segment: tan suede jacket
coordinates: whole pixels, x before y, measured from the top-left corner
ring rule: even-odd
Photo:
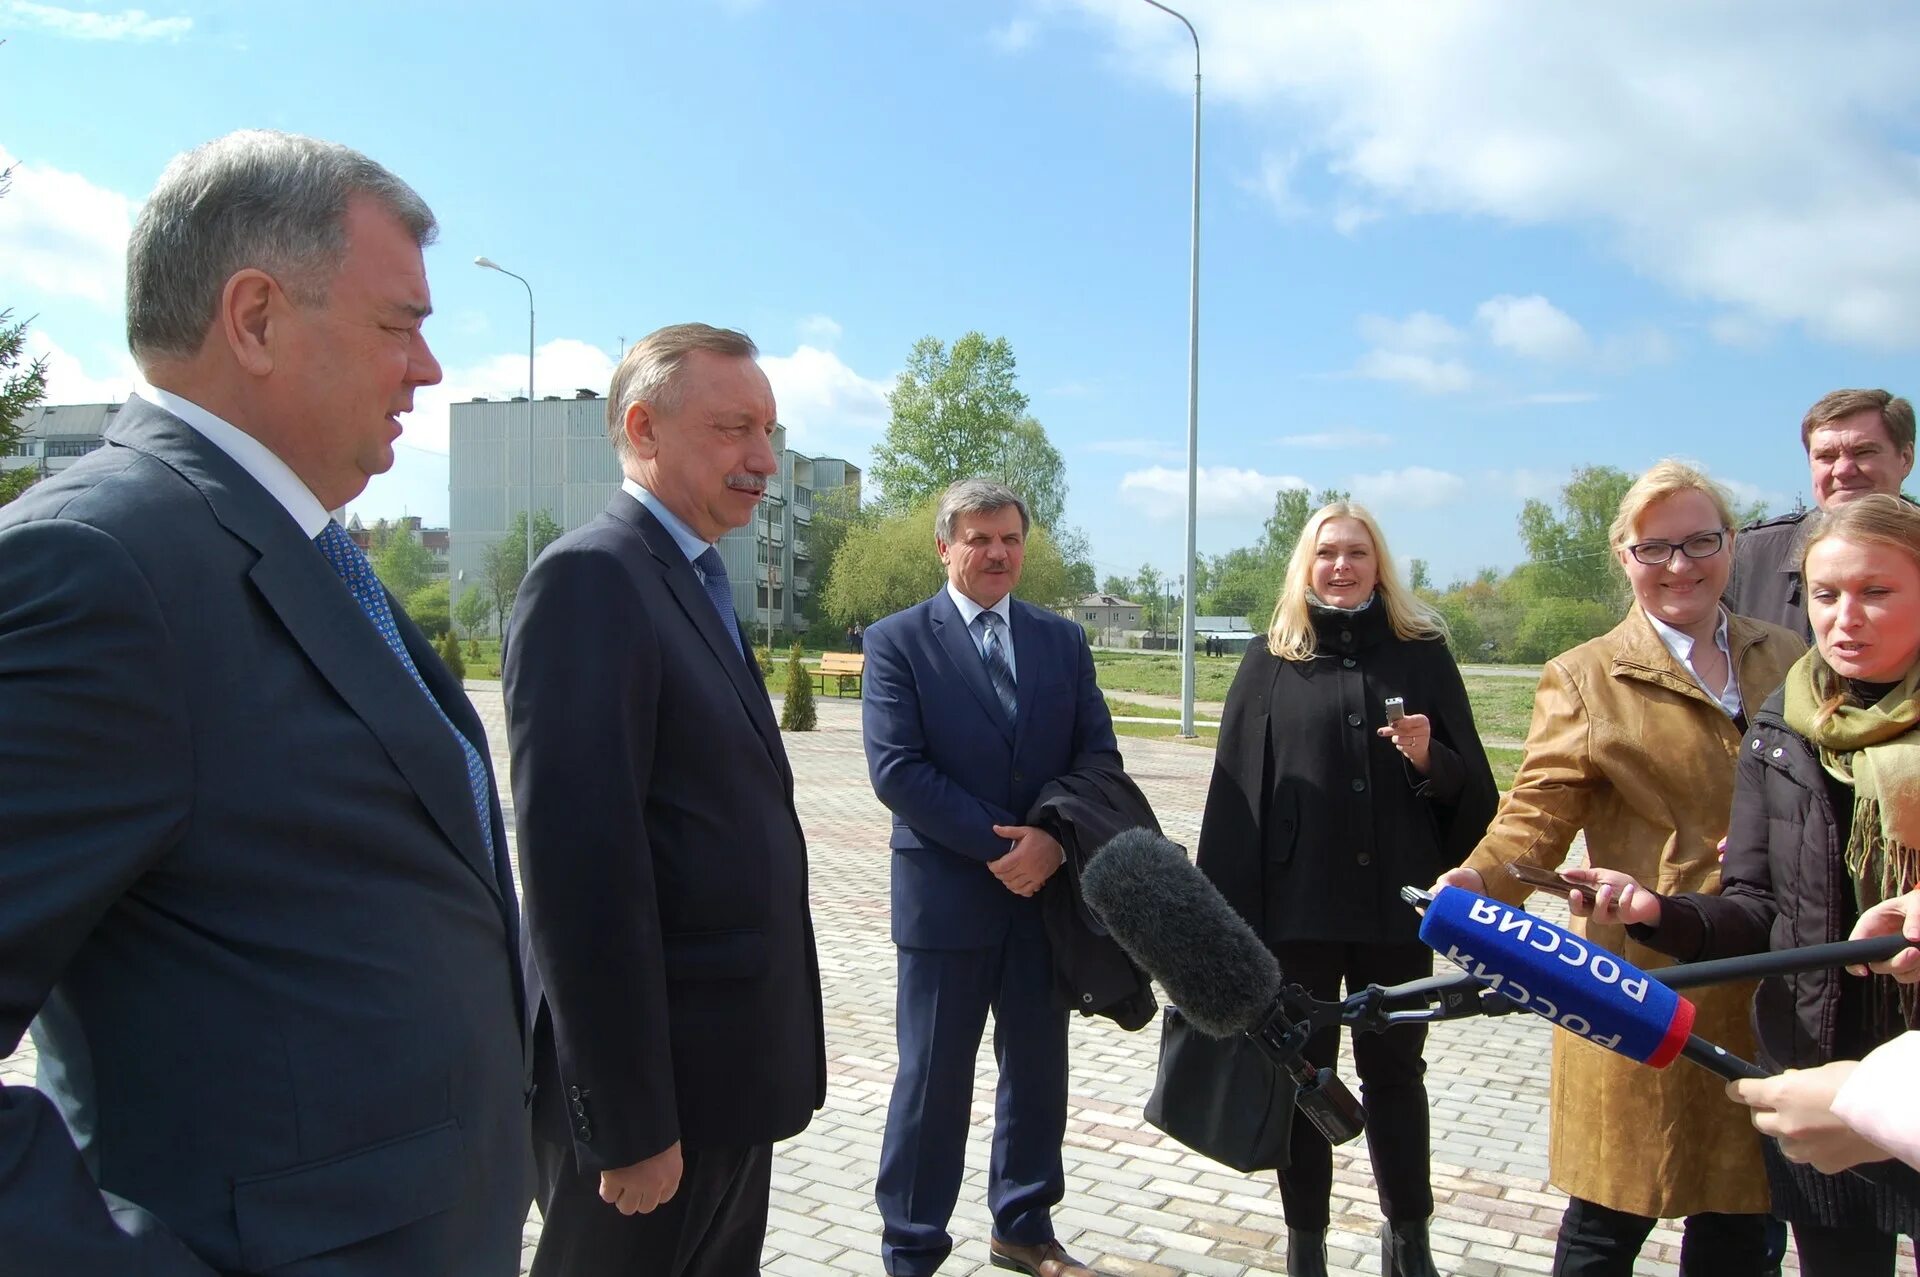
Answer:
[[[1741,731],[1672,655],[1637,605],[1617,628],[1547,663],[1539,686],[1523,763],[1491,826],[1465,864],[1481,874],[1491,895],[1517,905],[1530,890],[1503,870],[1516,859],[1548,869],[1561,865],[1577,832],[1585,831],[1588,863],[1624,871],[1660,893],[1718,890],[1717,845],[1727,828]],[[1656,1071],[1561,1032],[1554,1032],[1549,1181],[1569,1195],[1642,1216],[1672,1218],[1707,1212],[1765,1212],[1770,1199],[1749,1112],[1726,1098],[1722,1081],[1685,1059]],[[1756,712],[1805,649],[1800,638],[1776,626],[1734,615],[1728,633],[1744,709]],[[1748,1019],[1752,984],[1695,989],[1696,1033],[1748,1059],[1755,1046]],[[1672,962],[1628,938],[1623,928],[1574,920],[1576,932],[1646,969]]]

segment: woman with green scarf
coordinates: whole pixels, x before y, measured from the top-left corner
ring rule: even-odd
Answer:
[[[1661,896],[1615,870],[1570,870],[1567,876],[1596,884],[1596,902],[1574,897],[1575,912],[1623,924],[1643,943],[1688,962],[1845,939],[1860,913],[1920,883],[1920,508],[1889,496],[1858,497],[1821,515],[1805,542],[1803,572],[1816,647],[1793,666],[1780,689],[1753,718],[1740,761],[1720,893]],[[1891,1277],[1896,1260],[1896,1236],[1920,1229],[1920,1173],[1899,1162],[1874,1163],[1859,1174],[1828,1175],[1785,1159],[1771,1139],[1765,1150],[1775,1212],[1792,1224],[1803,1277]],[[1764,980],[1755,994],[1754,1023],[1764,1064],[1777,1071],[1857,1058],[1916,1024],[1914,989],[1880,975],[1863,979],[1834,970]]]

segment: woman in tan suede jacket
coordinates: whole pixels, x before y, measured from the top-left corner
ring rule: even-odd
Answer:
[[[1703,474],[1681,463],[1663,462],[1636,481],[1613,524],[1612,543],[1633,587],[1634,605],[1619,626],[1547,663],[1539,687],[1523,762],[1487,833],[1463,866],[1440,879],[1519,905],[1531,891],[1504,870],[1516,860],[1547,869],[1561,865],[1577,832],[1585,831],[1589,863],[1625,870],[1663,892],[1712,891],[1718,886],[1717,843],[1726,833],[1745,716],[1773,692],[1804,647],[1796,635],[1769,624],[1729,615],[1718,604],[1731,563],[1732,519],[1724,495]],[[1685,1062],[1655,1071],[1564,1033],[1553,1034],[1550,1182],[1572,1198],[1562,1222],[1554,1271],[1565,1276],[1627,1275],[1655,1219],[1686,1216],[1681,1274],[1740,1276],[1765,1272],[1765,1213],[1770,1202],[1758,1144],[1745,1112],[1726,1098],[1721,1080]],[[1750,984],[1694,990],[1698,1034],[1742,1056],[1751,1056]],[[1627,938],[1624,928],[1574,921],[1575,931],[1645,969],[1668,965],[1667,959]]]

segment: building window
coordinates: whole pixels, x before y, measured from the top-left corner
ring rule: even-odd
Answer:
[[[66,458],[83,456],[103,446],[104,439],[51,439],[46,441],[44,455],[49,458]]]

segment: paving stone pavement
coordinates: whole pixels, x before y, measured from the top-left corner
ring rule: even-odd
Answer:
[[[873,1184],[893,1069],[894,954],[888,931],[888,818],[867,783],[855,700],[819,699],[819,731],[787,737],[812,864],[812,900],[824,984],[829,1074],[828,1100],[807,1131],[777,1147],[764,1272],[789,1277],[880,1274]],[[1053,1215],[1060,1237],[1077,1256],[1113,1277],[1257,1277],[1284,1272],[1285,1231],[1272,1178],[1234,1173],[1164,1138],[1141,1118],[1157,1059],[1157,1029],[1127,1034],[1103,1019],[1076,1019],[1071,1027],[1071,1108],[1066,1150],[1067,1200]],[[1436,1201],[1433,1240],[1442,1271],[1462,1277],[1517,1277],[1548,1272],[1563,1197],[1546,1186],[1548,1027],[1530,1016],[1437,1025],[1428,1043]],[[1212,751],[1132,737],[1121,742],[1131,772],[1151,799],[1169,837],[1191,846],[1196,839]],[[1336,1150],[1330,1260],[1339,1277],[1380,1274],[1375,1200],[1363,1141]],[[991,1128],[994,1072],[990,1045],[982,1044],[965,1185],[952,1227],[958,1246],[941,1273],[955,1277],[989,1273],[984,1174]],[[498,683],[473,681],[468,688],[486,723],[497,772],[507,776],[505,717]],[[1675,1275],[1679,1234],[1662,1226],[1649,1242],[1637,1273]],[[31,1083],[36,1064],[30,1041],[0,1067],[6,1083]],[[529,1262],[541,1223],[535,1210],[526,1222],[524,1258]],[[1352,1082],[1351,1061],[1343,1049],[1341,1073]]]

